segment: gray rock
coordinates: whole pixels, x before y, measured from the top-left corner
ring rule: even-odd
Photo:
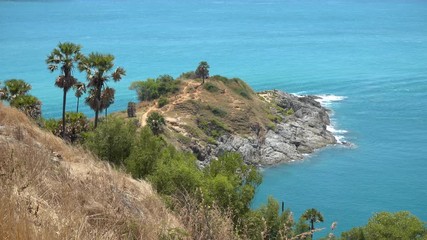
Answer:
[[[275,90],[264,92],[273,96],[271,99],[275,104],[285,109],[293,109],[294,113],[290,116],[284,116],[283,121],[276,124],[275,130],[268,130],[263,136],[259,136],[259,131],[253,131],[253,135],[244,137],[242,136],[231,134],[224,135],[217,139],[217,144],[213,145],[209,144],[205,147],[193,144],[190,148],[197,154],[199,160],[203,160],[205,166],[210,160],[215,158],[225,152],[230,151],[235,151],[241,153],[245,161],[250,164],[261,165],[270,165],[298,160],[303,158],[304,154],[311,153],[317,149],[336,143],[336,139],[326,128],[330,123],[328,110],[324,108],[314,99],[318,98],[314,96],[307,96],[301,97]]]

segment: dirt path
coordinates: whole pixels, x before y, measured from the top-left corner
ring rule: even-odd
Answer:
[[[149,114],[153,111],[157,111],[164,115],[164,114],[173,110],[176,105],[188,100],[195,99],[200,99],[200,92],[201,92],[199,88],[200,87],[200,83],[191,81],[188,81],[183,89],[177,96],[173,102],[168,104],[169,105],[167,109],[166,110],[162,110],[158,108],[157,107],[157,102],[153,102],[153,104],[149,107],[147,109],[141,117],[140,120],[141,126],[144,127]],[[190,93],[188,91],[190,87],[192,87],[196,89],[195,91]]]

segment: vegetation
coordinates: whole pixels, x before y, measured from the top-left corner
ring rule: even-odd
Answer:
[[[209,77],[209,69],[210,67],[206,61],[201,61],[198,66],[195,72],[196,77],[201,78],[202,78],[202,86],[205,82],[205,79]]]
[[[57,47],[48,56],[46,60],[46,64],[48,64],[48,69],[53,72],[59,69],[61,75],[58,76],[55,81],[55,86],[63,89],[63,94],[62,117],[62,137],[65,138],[65,132],[66,122],[65,118],[66,106],[66,96],[69,89],[77,83],[77,79],[73,77],[72,72],[75,66],[75,64],[79,64],[83,57],[80,51],[82,46],[68,42],[64,43],[59,43]]]
[[[427,226],[419,219],[417,217],[406,211],[401,211],[396,213],[384,212],[376,213],[370,218],[366,226],[354,228],[349,231],[341,233],[342,239],[349,240],[376,240],[399,239],[411,240],[420,239],[427,239]]]
[[[205,84],[204,84],[203,88],[212,93],[215,93],[220,91],[220,90],[215,84],[211,83],[207,83]]]
[[[57,136],[60,136],[69,141],[73,143],[76,142],[80,142],[83,138],[84,134],[89,131],[90,127],[90,123],[87,117],[83,113],[79,113],[67,112],[66,115],[66,125],[64,137],[62,134],[63,129],[62,122],[54,119],[49,119],[44,121],[43,126]]]
[[[220,121],[216,119],[202,120],[204,119],[198,119],[197,124],[198,126],[207,136],[215,138],[215,139],[221,136],[230,130]]]
[[[148,117],[146,121],[148,126],[155,135],[156,135],[160,134],[163,130],[163,126],[165,125],[165,120],[163,116],[158,112],[152,112]]]
[[[85,93],[86,93],[86,86],[85,84],[81,82],[77,82],[77,83],[73,85],[73,89],[75,90],[75,95],[77,99],[76,110],[77,114],[79,111],[79,101],[81,96]]]
[[[319,211],[313,208],[309,209],[308,209],[302,214],[301,218],[307,221],[309,221],[310,225],[310,231],[312,232],[311,237],[312,239],[313,237],[313,231],[315,230],[314,223],[318,222],[322,222],[324,221],[323,216]]]
[[[164,96],[161,96],[158,101],[158,108],[161,108],[169,103],[168,99]]]
[[[108,108],[114,101],[114,96],[115,90],[107,86],[107,82],[111,79],[115,82],[120,81],[125,74],[125,70],[120,67],[116,68],[110,75],[110,71],[114,68],[114,56],[110,54],[90,53],[87,57],[83,57],[79,65],[79,69],[86,72],[88,82],[87,87],[89,90],[89,95],[86,99],[86,103],[91,109],[95,111],[95,115],[94,128],[96,128],[98,124],[98,118],[99,112],[103,110]]]
[[[0,232],[5,233],[8,238],[15,238],[8,233],[16,231],[28,231],[27,236],[42,238],[58,237],[65,238],[71,236],[93,238],[144,238],[185,239],[197,236],[202,239],[313,239],[314,223],[324,221],[322,214],[314,208],[307,210],[295,224],[291,210],[280,212],[278,202],[270,196],[266,204],[255,211],[249,207],[263,178],[258,169],[245,163],[241,154],[226,152],[201,170],[194,155],[187,152],[179,151],[164,139],[167,134],[162,130],[166,119],[158,112],[154,112],[147,117],[147,127],[138,130],[135,124],[120,118],[106,118],[98,123],[98,112],[108,108],[114,101],[115,90],[106,86],[109,80],[119,81],[126,72],[120,67],[110,74],[114,59],[112,55],[92,53],[87,58],[80,54],[80,46],[70,43],[60,44],[52,52],[46,61],[52,73],[60,67],[61,74],[54,84],[63,89],[63,121],[46,120],[43,125],[55,134],[74,142],[80,140],[84,146],[103,160],[125,170],[135,178],[148,180],[162,196],[184,227],[170,228],[164,224],[175,218],[163,216],[168,212],[155,198],[149,199],[141,189],[150,188],[119,173],[113,173],[107,164],[91,160],[91,155],[78,148],[74,148],[35,128],[17,113],[5,114],[3,107],[0,103],[0,122],[7,137],[0,139],[0,162],[4,169],[0,169],[0,183],[0,216]],[[202,61],[195,72],[185,73],[183,77],[196,75],[202,79],[206,95],[225,94],[221,89],[225,86],[235,94],[230,99],[241,116],[232,116],[234,112],[221,105],[213,107],[203,103],[190,100],[180,107],[197,116],[197,127],[187,126],[194,135],[206,135],[209,143],[231,129],[228,124],[236,119],[246,129],[249,114],[260,113],[263,106],[254,104],[246,109],[240,103],[253,103],[254,92],[240,79],[217,76],[211,77],[215,82],[204,83],[209,74],[209,65]],[[427,237],[427,229],[424,223],[408,212],[386,213],[376,213],[366,225],[343,233],[341,239],[422,239]],[[20,109],[32,117],[40,117],[40,102],[28,93],[32,86],[21,80],[7,80],[0,90],[0,99],[9,101],[10,105]],[[167,95],[179,91],[179,82],[166,74],[156,79],[133,83],[131,88],[137,91],[140,101],[158,99],[158,108],[167,104]],[[89,121],[84,114],[78,113],[79,99],[85,91],[85,84],[78,82],[71,74],[74,67],[78,62],[80,70],[87,73],[89,94],[85,101],[95,112],[95,129],[89,132]],[[14,224],[4,224],[5,220],[21,225],[33,221],[28,218],[35,220],[52,218],[51,224],[67,222],[67,226],[47,228],[46,235],[37,235],[36,231],[14,228]],[[65,113],[66,93],[72,87],[76,90],[77,104],[76,113]],[[155,202],[146,213],[140,203],[148,201]],[[60,164],[53,164],[64,157],[68,159],[67,170]],[[266,126],[283,120],[270,115]],[[154,233],[148,232],[147,227],[155,228],[161,225],[163,229]],[[284,115],[293,115],[293,109],[279,110]],[[38,202],[49,203],[43,205],[44,209],[39,213]],[[192,139],[180,135],[183,142],[189,143]],[[75,163],[84,164],[91,163],[90,170]],[[47,211],[55,212],[55,217],[48,216]],[[146,222],[151,216],[159,221]],[[23,197],[30,194],[36,194],[35,198]],[[58,210],[59,206],[67,208],[65,212]],[[24,127],[12,124],[21,121]],[[51,151],[59,150],[63,155]],[[77,202],[82,207],[75,208]],[[41,219],[37,214],[45,214]],[[17,119],[8,119],[15,115]],[[16,153],[13,149],[22,149]]]
[[[174,79],[169,75],[161,75],[156,79],[150,78],[144,81],[136,81],[131,83],[130,89],[135,90],[137,94],[140,101],[150,101],[158,98],[164,96],[175,93],[179,91],[179,81]]]
[[[5,100],[9,102],[10,106],[14,107],[24,112],[28,116],[34,119],[39,119],[41,116],[41,103],[37,98],[27,93],[31,90],[31,85],[22,80],[18,79],[12,79],[4,82],[4,86],[0,87],[0,100]]]
[[[118,165],[123,165],[125,160],[130,154],[131,150],[134,140],[135,125],[127,122],[119,118],[112,118],[107,119],[100,124],[98,128],[93,131],[86,134],[84,145],[94,153],[102,159]]]

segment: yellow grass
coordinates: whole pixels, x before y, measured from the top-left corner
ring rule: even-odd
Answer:
[[[166,208],[161,200],[148,183],[141,181],[136,181],[126,174],[112,169],[110,165],[100,161],[83,149],[66,144],[60,139],[40,129],[34,124],[22,113],[17,110],[6,107],[0,104],[0,239],[156,239],[168,233],[173,229],[184,229],[175,216]]]

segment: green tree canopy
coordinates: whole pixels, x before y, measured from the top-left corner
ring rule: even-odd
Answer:
[[[216,160],[212,161],[204,170],[206,180],[204,190],[205,190],[204,195],[207,201],[215,201],[219,206],[225,210],[232,210],[237,218],[233,219],[237,222],[239,216],[242,216],[249,211],[251,202],[255,194],[255,189],[262,182],[262,177],[256,168],[245,164],[240,154],[236,153],[225,153]]]
[[[125,71],[123,68],[119,67],[112,71],[114,64],[114,56],[110,54],[103,54],[94,52],[96,53],[91,53],[86,57],[82,58],[79,67],[80,71],[84,71],[86,74],[88,82],[87,86],[89,89],[89,95],[86,99],[86,104],[88,104],[91,109],[95,111],[95,129],[98,123],[99,112],[109,107],[114,101],[114,89],[110,88],[106,86],[107,82],[111,79],[115,82],[120,81],[123,76],[125,76]]]
[[[19,96],[27,94],[31,89],[31,85],[20,79],[12,79],[4,81],[4,86],[0,87],[0,100],[12,101],[15,98]]]
[[[79,64],[84,57],[81,52],[81,46],[70,42],[63,43],[59,43],[57,47],[53,49],[51,53],[47,56],[46,63],[48,65],[48,69],[53,72],[59,69],[60,75],[56,78],[55,82],[55,86],[63,89],[62,119],[62,136],[65,137],[66,117],[65,118],[66,106],[66,96],[68,91],[72,86],[76,84],[77,80],[72,74],[73,69],[75,68],[75,64]]]
[[[195,72],[195,73],[198,78],[202,78],[202,84],[204,84],[205,79],[209,77],[209,68],[210,68],[209,64],[205,61],[201,61],[198,66]]]

